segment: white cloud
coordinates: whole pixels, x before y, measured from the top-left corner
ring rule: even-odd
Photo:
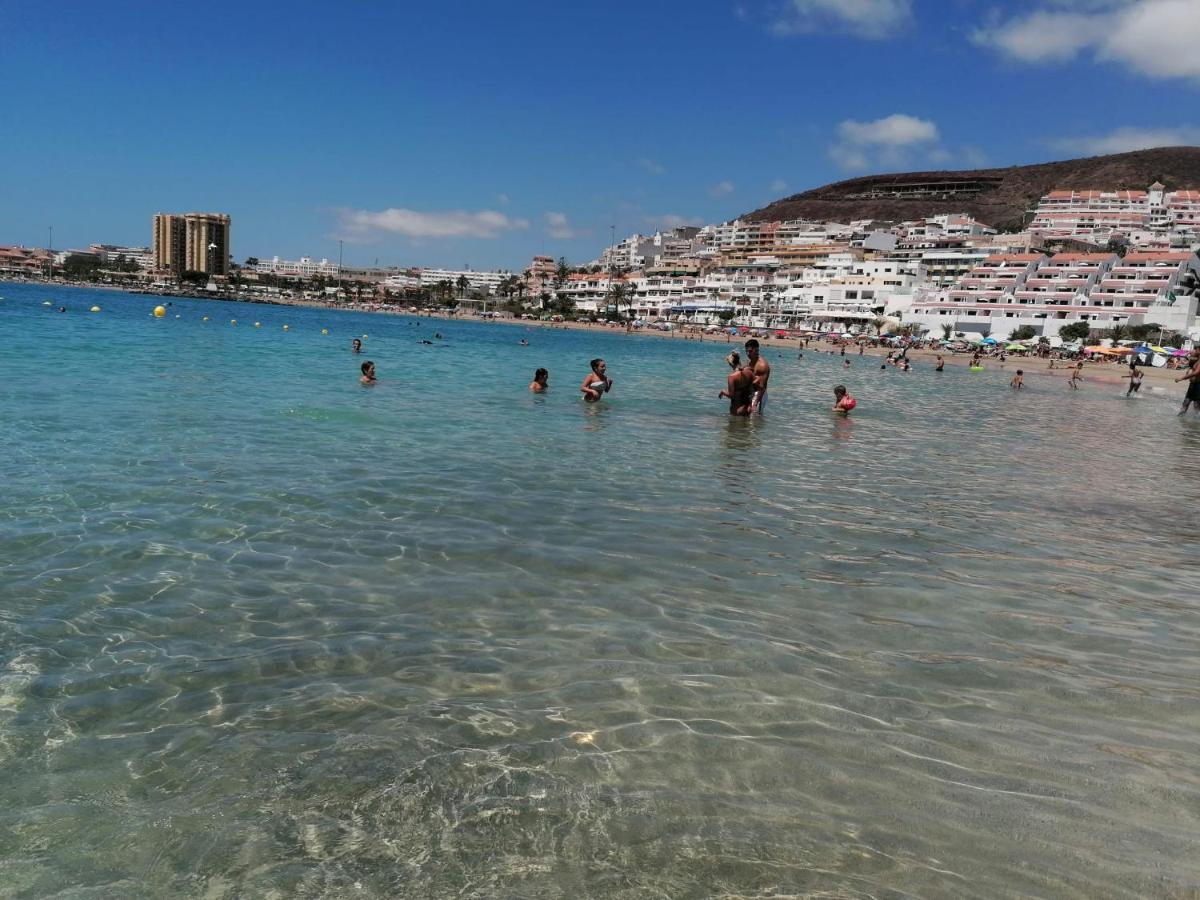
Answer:
[[[935,123],[904,114],[898,113],[874,121],[864,122],[845,120],[838,125],[838,133],[844,143],[855,145],[871,145],[906,146],[936,140],[940,134]]]
[[[913,23],[912,0],[786,0],[769,28],[776,35],[783,36],[828,31],[842,32],[869,39],[882,39],[896,36]]]
[[[687,226],[698,226],[703,223],[699,218],[695,217],[684,216],[676,214],[664,214],[656,216],[646,216],[645,221],[648,225],[665,230],[669,230],[680,227]]]
[[[968,146],[963,148],[962,155],[967,164],[974,168],[981,168],[986,167],[988,163],[988,159],[985,152],[981,148],[974,146]]]
[[[901,113],[897,113],[872,121],[845,120],[837,126],[839,141],[828,148],[829,157],[842,168],[848,170],[863,170],[879,167],[900,168],[906,165],[915,149],[938,140],[939,130],[934,122]],[[935,148],[931,155],[939,151]]]
[[[496,200],[498,204],[503,205],[508,205],[510,202],[510,197],[505,193],[501,193],[496,195]]]
[[[1068,2],[1059,1],[1055,4],[978,30],[971,36],[974,42],[1020,62],[1039,63],[1066,62],[1088,50],[1097,61],[1117,63],[1150,78],[1184,78],[1200,80],[1200,54],[1196,50],[1196,37],[1200,32],[1200,3],[1195,0],[1076,0]]]
[[[546,227],[546,232],[550,237],[558,239],[571,239],[579,236],[579,232],[571,226],[566,214],[559,212],[546,212],[544,216]]]
[[[732,181],[724,180],[710,187],[708,193],[715,198],[725,196],[730,194],[735,190]]]
[[[641,158],[637,160],[637,165],[651,175],[661,175],[666,172],[666,168],[655,161],[648,158]]]
[[[1056,138],[1049,141],[1050,146],[1059,151],[1088,155],[1100,155],[1160,147],[1184,146],[1200,144],[1200,127],[1188,126],[1153,128],[1142,128],[1125,126],[1103,135]]]
[[[528,229],[528,220],[510,217],[495,210],[466,211],[462,210],[434,211],[420,211],[402,208],[390,208],[379,211],[359,210],[342,210],[340,214],[341,225],[349,239],[367,240],[384,233],[396,234],[415,239],[458,238],[495,238],[508,231]]]
[[[781,192],[787,190],[788,187],[787,182],[782,179],[775,179],[770,184],[768,189],[772,192]]]

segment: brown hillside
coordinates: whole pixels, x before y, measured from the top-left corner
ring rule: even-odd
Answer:
[[[752,222],[804,218],[844,222],[859,219],[908,220],[950,212],[967,212],[986,224],[1014,230],[1026,223],[1039,198],[1054,189],[1144,189],[1157,179],[1169,189],[1200,188],[1200,147],[1170,147],[1016,167],[955,171],[934,171],[871,176],[843,181],[781,199],[742,217]]]

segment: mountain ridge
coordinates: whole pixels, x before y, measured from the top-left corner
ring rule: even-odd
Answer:
[[[946,213],[967,212],[983,223],[1002,229],[1020,229],[1040,197],[1056,189],[1143,190],[1157,179],[1169,190],[1200,187],[1200,147],[1182,146],[1134,151],[1021,166],[965,170],[940,170],[872,175],[841,181],[779,199],[740,218],[756,222],[806,218],[844,222],[861,219],[910,220]]]

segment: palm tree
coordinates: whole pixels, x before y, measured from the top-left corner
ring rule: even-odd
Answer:
[[[464,297],[470,283],[465,274],[461,274],[458,278],[456,282],[460,297]]]
[[[620,312],[620,308],[623,303],[631,304],[631,299],[629,289],[625,282],[614,282],[610,290],[609,301],[616,309],[619,318]]]
[[[948,341],[951,337],[953,330],[953,326],[947,323],[943,323],[941,327],[943,334],[943,339]]]
[[[1115,346],[1118,341],[1124,339],[1127,335],[1127,329],[1120,324],[1114,324],[1112,328],[1109,331],[1107,336],[1109,337]]]

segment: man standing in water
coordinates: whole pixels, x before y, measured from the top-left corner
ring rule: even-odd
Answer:
[[[749,411],[762,413],[766,402],[768,385],[770,374],[770,367],[766,360],[759,355],[759,342],[751,337],[745,344],[748,360],[747,364],[751,371],[753,379],[753,392]]]
[[[1196,403],[1200,409],[1200,349],[1193,350],[1189,360],[1190,367],[1187,373],[1179,378],[1175,379],[1176,383],[1185,380],[1189,382],[1188,389],[1183,402],[1182,407],[1178,415],[1182,415],[1187,412],[1192,403]]]

